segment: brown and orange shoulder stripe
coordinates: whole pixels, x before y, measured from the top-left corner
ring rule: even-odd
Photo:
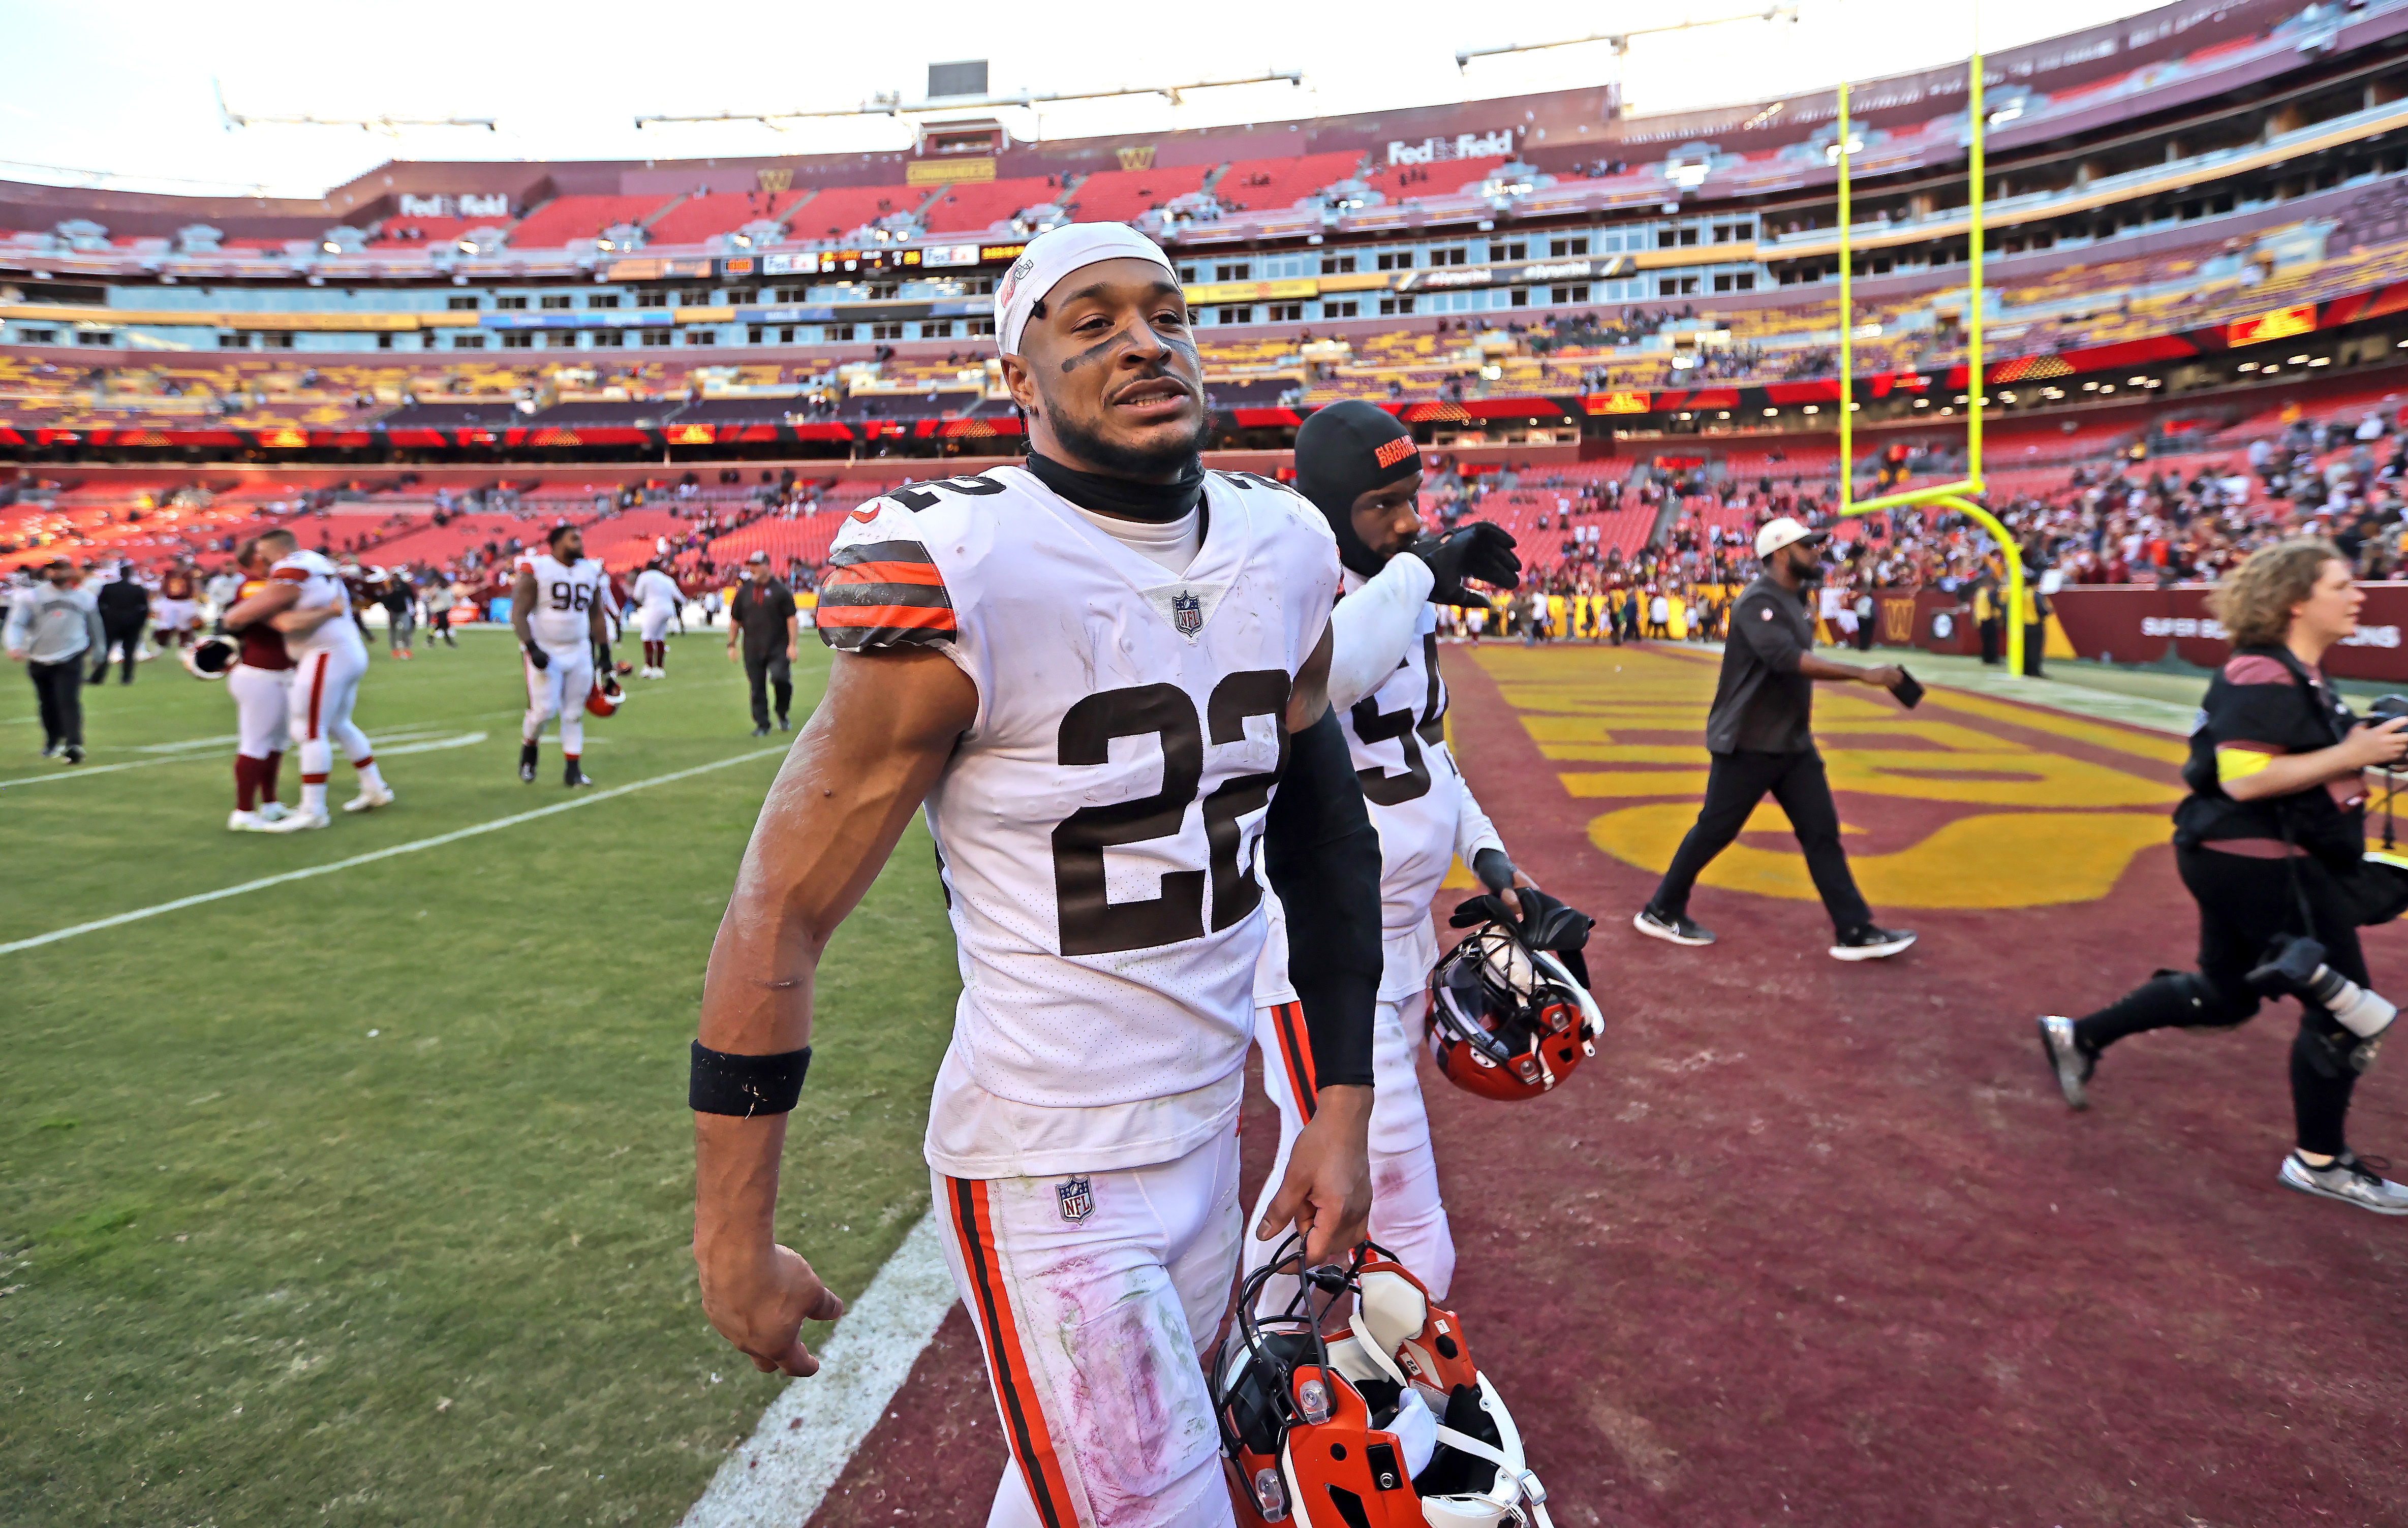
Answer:
[[[932,646],[953,641],[959,634],[954,609],[939,571],[923,544],[910,539],[849,545],[833,553],[819,593],[816,622],[823,641],[835,650],[852,651],[912,645]]]

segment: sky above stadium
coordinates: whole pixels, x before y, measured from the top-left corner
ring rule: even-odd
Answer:
[[[635,116],[839,108],[884,91],[921,100],[930,62],[987,57],[996,93],[1158,86],[1300,69],[1306,80],[1198,92],[1176,107],[1156,97],[998,111],[1017,136],[1054,138],[1271,121],[1595,85],[1620,77],[1629,109],[1645,112],[1747,100],[1944,64],[1981,43],[1993,51],[2151,8],[2127,0],[2025,0],[1979,7],[1970,0],[1800,0],[1796,23],[1754,21],[1636,39],[1621,63],[1600,42],[1456,64],[1455,51],[1742,13],[1754,0],[1698,0],[1684,7],[1622,0],[1527,8],[1290,0],[1271,28],[1246,15],[1220,32],[1140,11],[1027,0],[1010,8],[940,0],[842,8],[672,7],[600,1],[573,7],[501,4],[422,10],[361,4],[78,4],[0,0],[0,31],[17,65],[0,100],[0,178],[77,185],[97,171],[128,189],[313,196],[389,159],[673,158],[887,150],[910,145],[909,126],[886,117],[801,121],[781,132],[753,122],[635,127]],[[321,126],[223,126],[218,90],[236,114],[332,118],[494,118],[498,130],[409,126],[393,134]]]

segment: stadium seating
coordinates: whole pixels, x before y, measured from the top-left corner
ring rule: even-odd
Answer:
[[[574,194],[554,197],[510,227],[508,238],[512,249],[530,250],[561,248],[571,240],[594,238],[621,223],[641,224],[649,215],[667,205],[666,197]]]
[[[1208,164],[1134,171],[1104,170],[1080,179],[1069,195],[1069,205],[1079,221],[1131,221],[1174,199],[1198,191],[1214,167]]]
[[[784,221],[787,214],[809,193],[789,191],[781,193],[694,193],[681,200],[646,225],[649,244],[677,246],[698,244],[714,236],[734,233],[757,221]]]
[[[1340,151],[1272,159],[1256,159],[1235,162],[1226,166],[1211,187],[1215,200],[1230,210],[1280,211],[1336,182],[1353,177],[1363,162],[1361,152]]]
[[[928,188],[897,185],[821,188],[790,210],[785,220],[789,240],[805,241],[844,238],[866,224],[895,214],[916,212],[931,199]]]
[[[931,235],[953,233],[985,233],[1010,221],[1022,208],[1054,203],[1064,194],[1058,177],[1032,177],[982,183],[972,182],[945,187],[926,207],[923,217]]]

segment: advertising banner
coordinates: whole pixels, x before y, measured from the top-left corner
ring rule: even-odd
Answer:
[[[2079,655],[2125,663],[2150,663],[2171,656],[2202,667],[2219,666],[2231,651],[2227,633],[2206,607],[2210,586],[2071,586],[2051,596],[2052,608]],[[2356,635],[2327,651],[2322,667],[2337,678],[2383,681],[2408,680],[2408,649],[2402,649],[2402,629],[2408,627],[2408,582],[2362,583],[2366,598]]]

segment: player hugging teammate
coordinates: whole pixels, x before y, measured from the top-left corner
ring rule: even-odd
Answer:
[[[226,630],[244,637],[242,666],[258,670],[235,690],[242,721],[242,757],[262,761],[250,766],[251,784],[273,801],[274,759],[288,738],[299,740],[303,796],[298,809],[276,818],[255,812],[256,823],[239,821],[246,807],[243,764],[237,763],[237,805],[233,828],[284,833],[327,827],[330,821],[325,804],[334,747],[338,742],[354,767],[361,788],[344,808],[356,813],[388,805],[395,799],[374,761],[368,739],[351,719],[359,685],[368,664],[367,650],[351,615],[349,593],[334,564],[319,553],[298,550],[291,531],[265,532],[251,543],[250,567],[266,566],[263,586],[240,598],[222,619]],[[267,718],[274,687],[281,684],[286,705],[285,733],[279,737]],[[280,642],[292,667],[283,681],[257,677],[273,673],[274,642]]]
[[[910,488],[853,510],[834,543],[817,627],[835,653],[825,696],[787,757],[756,825],[710,962],[689,1090],[697,1142],[696,1257],[710,1321],[763,1371],[816,1372],[798,1323],[838,1317],[843,1303],[772,1234],[781,1150],[810,1060],[812,982],[820,954],[924,802],[964,973],[953,1036],[937,1078],[924,1147],[947,1261],[976,1327],[1010,1450],[990,1524],[1224,1524],[1285,1511],[1302,1431],[1329,1422],[1328,1392],[1359,1380],[1412,1439],[1380,1432],[1358,1396],[1317,1455],[1388,1521],[1421,1521],[1414,1492],[1485,1492],[1483,1521],[1547,1521],[1502,1412],[1487,1412],[1448,1317],[1354,1251],[1373,1207],[1368,1152],[1383,967],[1381,849],[1330,695],[1342,635],[1331,615],[1343,578],[1330,520],[1276,482],[1201,468],[1210,418],[1180,282],[1159,249],[1125,224],[1069,224],[1034,239],[997,293],[997,348],[1032,445],[1026,464]],[[1234,1388],[1199,1362],[1226,1315],[1242,1238],[1235,1133],[1268,917],[1265,878],[1284,906],[1295,1007],[1313,1083],[1255,1237],[1297,1234],[1305,1264],[1347,1265],[1352,1287],[1381,1290],[1377,1347],[1284,1390],[1308,1403],[1267,1436],[1286,1462],[1231,1485],[1265,1445],[1249,1401],[1263,1349],[1247,1349]],[[1469,544],[1435,554],[1401,605],[1409,647],[1431,583],[1477,569]],[[1426,1368],[1433,1322],[1455,1372]]]

